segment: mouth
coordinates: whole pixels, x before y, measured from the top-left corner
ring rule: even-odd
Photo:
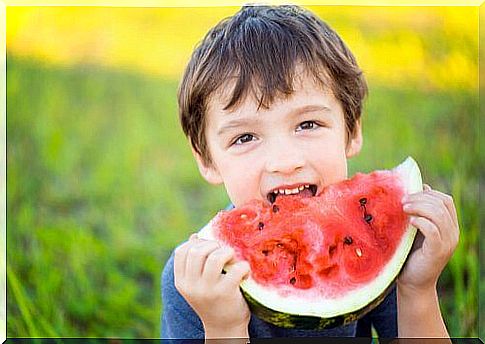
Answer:
[[[284,196],[295,195],[299,195],[302,197],[312,197],[316,195],[317,191],[317,185],[313,184],[302,184],[294,187],[288,188],[282,187],[284,188],[277,188],[273,190],[268,193],[267,198],[270,203],[274,203],[277,197]]]

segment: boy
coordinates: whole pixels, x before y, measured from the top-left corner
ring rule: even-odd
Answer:
[[[336,33],[313,14],[296,6],[249,6],[214,27],[195,50],[183,77],[179,92],[180,115],[183,128],[191,143],[200,172],[210,184],[224,184],[232,203],[237,207],[252,199],[262,199],[269,202],[268,195],[275,189],[296,190],[300,185],[311,184],[318,195],[326,185],[347,179],[347,159],[358,154],[362,146],[361,121],[362,103],[367,91],[366,83],[353,55]],[[220,273],[224,265],[233,260],[233,251],[192,235],[189,240],[177,248],[165,267],[162,279],[163,314],[162,338],[226,338],[316,336],[370,336],[370,322],[382,337],[449,337],[441,316],[436,290],[437,280],[457,244],[459,233],[455,208],[451,197],[425,186],[424,192],[409,195],[403,199],[403,208],[422,235],[422,242],[411,255],[397,282],[397,287],[378,308],[358,322],[337,328],[319,331],[291,330],[279,328],[252,316],[238,286],[250,271],[247,262],[237,262],[225,276]]]

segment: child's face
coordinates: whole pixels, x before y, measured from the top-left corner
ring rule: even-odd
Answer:
[[[237,207],[252,199],[259,199],[269,201],[272,197],[268,196],[276,190],[287,190],[296,192],[306,185],[313,185],[308,189],[301,192],[302,196],[310,196],[312,191],[319,195],[325,185],[347,179],[347,159],[360,151],[362,140],[360,125],[357,125],[356,135],[347,143],[345,122],[342,107],[330,91],[324,90],[313,81],[312,77],[302,74],[295,82],[295,91],[286,99],[275,99],[270,108],[257,110],[258,105],[253,97],[249,97],[238,107],[231,111],[223,111],[227,99],[223,96],[213,96],[207,111],[206,139],[213,162],[212,166],[205,166],[199,156],[196,156],[200,171],[206,180],[214,184],[223,183],[232,202]]]

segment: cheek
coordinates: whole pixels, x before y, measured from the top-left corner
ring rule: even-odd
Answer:
[[[321,144],[311,151],[307,157],[308,161],[313,161],[314,166],[319,170],[319,173],[323,178],[326,185],[342,181],[347,178],[347,159],[345,153],[345,147],[339,142],[326,142],[325,144]]]
[[[259,192],[258,175],[258,171],[255,165],[241,164],[235,162],[232,164],[228,164],[224,170],[223,168],[224,173],[222,177],[224,181],[226,191],[231,201],[235,206],[239,206],[258,196]],[[249,169],[248,166],[252,166]]]

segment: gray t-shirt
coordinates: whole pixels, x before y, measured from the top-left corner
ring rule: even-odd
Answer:
[[[305,330],[281,328],[263,321],[252,314],[249,325],[249,337],[254,338],[295,337],[372,337],[371,326],[375,328],[380,338],[397,338],[397,320],[396,291],[394,287],[391,292],[379,306],[358,321],[345,326],[322,330]],[[163,308],[161,328],[161,338],[166,339],[204,339],[204,332],[202,322],[194,311],[174,286],[174,258],[172,253],[165,266],[162,275],[162,302]]]

